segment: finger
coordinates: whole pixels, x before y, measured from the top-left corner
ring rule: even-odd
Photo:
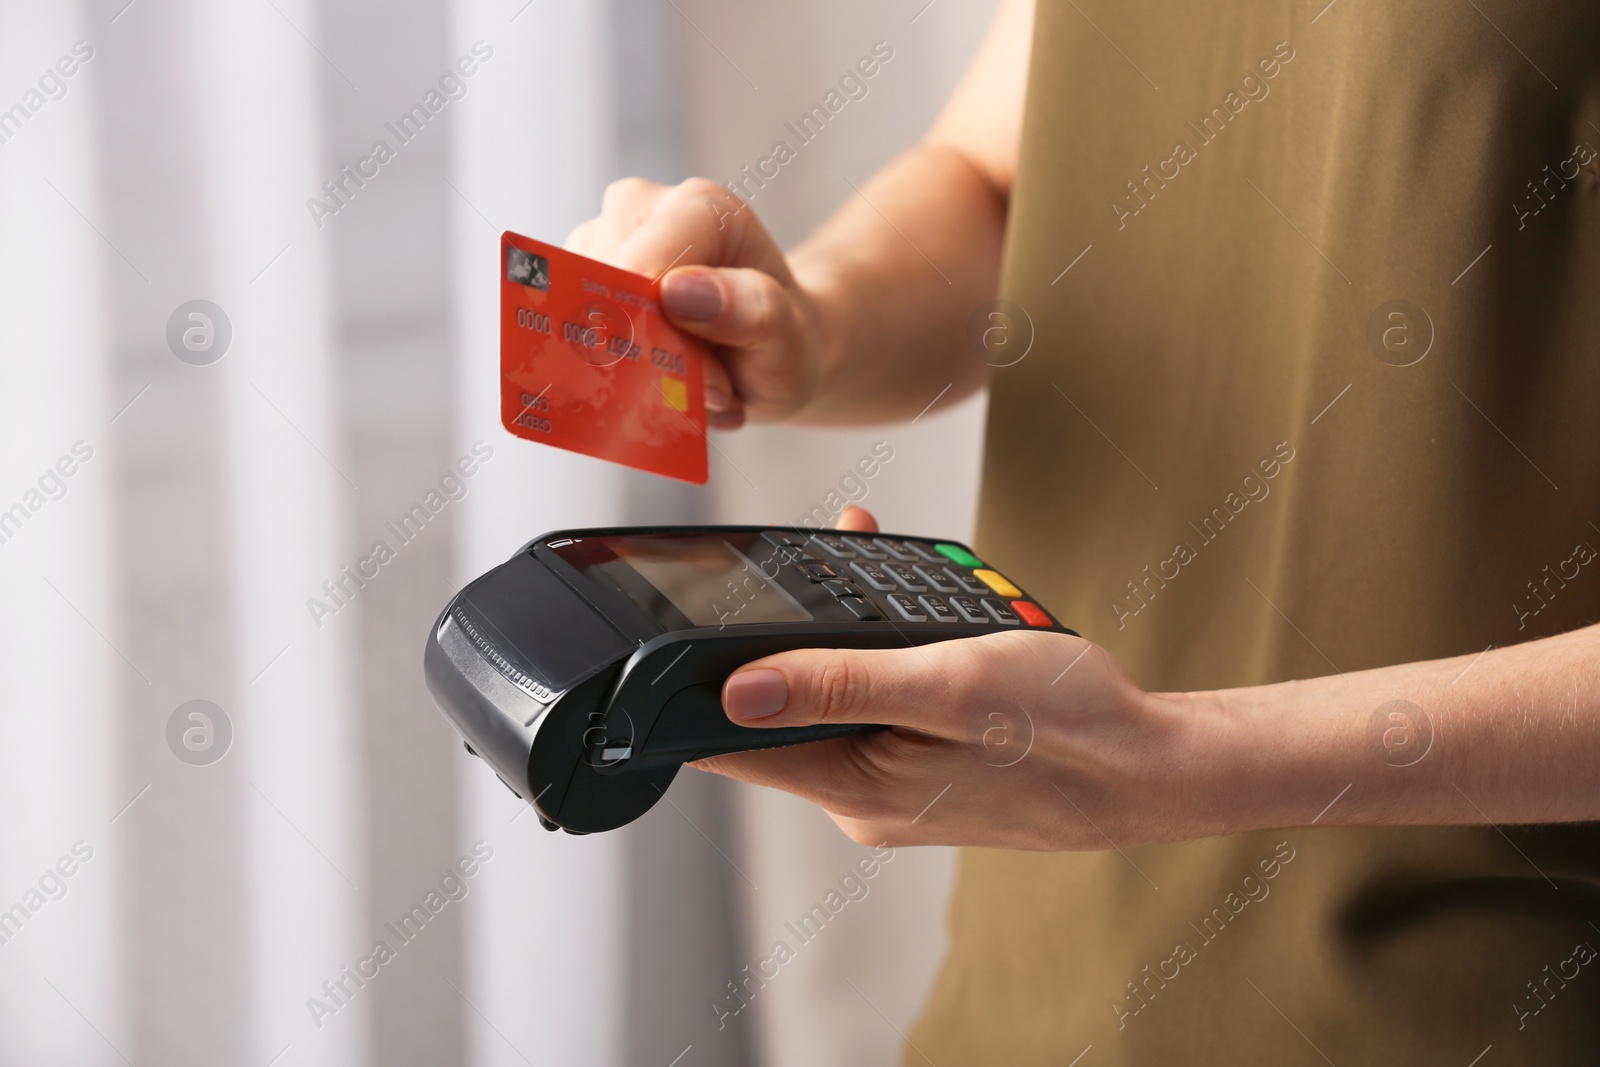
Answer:
[[[735,405],[735,396],[732,380],[726,367],[721,361],[713,358],[705,361],[704,370],[705,382],[704,386],[706,407],[709,414],[727,411]]]
[[[743,426],[746,421],[746,414],[743,404],[736,400],[730,409],[720,412],[707,412],[707,428],[721,430],[734,430]]]
[[[760,786],[779,789],[815,803],[837,818],[875,823],[909,823],[927,806],[929,799],[954,778],[970,774],[971,757],[950,742],[913,733],[875,732],[774,749],[741,752],[699,760],[688,766]]]
[[[723,430],[737,429],[744,424],[746,415],[743,401],[734,386],[727,367],[717,357],[705,361],[705,390],[708,427]]]
[[[593,240],[597,220],[590,219],[575,228],[568,236],[563,244],[564,248],[575,253],[592,257],[590,250]]]
[[[594,230],[590,239],[590,256],[626,269],[626,265],[618,254],[634,232],[647,223],[657,206],[672,188],[639,178],[626,178],[610,183],[603,196],[601,213],[594,221]]]
[[[602,194],[601,217],[613,220],[622,229],[629,232],[638,227],[652,213],[656,206],[670,191],[671,187],[638,177],[627,177],[610,182]]]
[[[900,725],[952,740],[965,737],[966,710],[977,697],[979,673],[986,673],[979,640],[944,642],[926,646],[880,650],[801,649],[758,660],[731,674],[722,687],[722,704],[731,721],[750,727],[776,727],[836,723]]]
[[[653,203],[649,213],[617,248],[613,261],[619,266],[655,278],[677,264],[748,267],[768,272],[787,282],[790,276],[781,252],[746,203],[716,182],[703,178],[692,178],[664,191]]]
[[[699,759],[685,765],[757,786],[781,789],[815,802],[823,792],[822,783],[832,780],[853,765],[857,755],[851,750],[861,742],[861,738],[850,736],[776,748],[738,752]]]
[[[837,529],[870,533],[880,533],[880,526],[872,513],[863,508],[852,505],[845,508],[838,521]]]
[[[641,178],[625,178],[610,183],[604,191],[600,216],[582,223],[572,231],[563,245],[566,249],[588,257],[607,261],[633,231],[643,223],[670,188]]]

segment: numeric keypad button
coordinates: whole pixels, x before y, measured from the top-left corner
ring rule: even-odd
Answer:
[[[918,622],[928,621],[928,615],[918,603],[907,594],[897,593],[890,595],[887,599],[903,619],[907,621]]]
[[[842,540],[853,549],[863,559],[879,561],[889,558],[888,553],[872,541],[862,537],[843,537]]]
[[[925,582],[932,591],[942,594],[950,594],[960,592],[962,588],[938,568],[926,565],[920,565],[913,568],[914,572]]]
[[[891,592],[898,588],[896,584],[881,568],[878,564],[865,561],[858,561],[850,565],[850,569],[859,580],[870,588],[880,592]]]
[[[943,572],[962,589],[964,593],[974,596],[986,596],[990,591],[988,586],[969,572],[953,567],[946,567]]]
[[[854,559],[858,555],[855,551],[844,539],[834,535],[818,533],[812,536],[809,543],[810,547],[819,547],[834,558],[841,559]]]
[[[928,591],[928,586],[914,570],[905,564],[893,562],[889,562],[882,565],[883,570],[894,578],[902,588],[909,592],[919,593]]]
[[[880,537],[875,539],[875,543],[891,558],[900,562],[915,563],[922,559],[904,542],[894,539]]]
[[[965,622],[972,624],[987,624],[991,622],[989,616],[984,612],[976,601],[970,597],[957,595],[949,598],[949,602]]]

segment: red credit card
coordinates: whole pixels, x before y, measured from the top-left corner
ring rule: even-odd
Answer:
[[[703,365],[709,354],[703,343],[671,326],[659,308],[659,284],[647,278],[508,231],[501,236],[501,422],[512,435],[702,485],[709,478]]]

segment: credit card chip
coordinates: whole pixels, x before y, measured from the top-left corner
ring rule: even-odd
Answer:
[[[666,405],[678,411],[687,413],[688,406],[687,384],[686,380],[662,376],[659,385],[661,394]]]

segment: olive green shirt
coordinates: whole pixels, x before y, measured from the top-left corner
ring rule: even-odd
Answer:
[[[977,550],[1157,692],[1241,686],[1466,654],[1572,629],[1600,619],[1600,3],[1589,0],[1464,0],[1158,3],[1153,0],[1040,0],[1000,311],[1013,332],[993,381]],[[1600,824],[1533,827],[1311,828],[1088,853],[963,852],[951,915],[951,946],[931,999],[905,1050],[905,1063],[1115,1065],[1594,1064],[1600,1053]],[[1397,776],[1450,736],[1428,737],[1428,720],[1378,708],[1362,743]],[[1461,820],[1472,822],[1472,783],[1461,783]]]

